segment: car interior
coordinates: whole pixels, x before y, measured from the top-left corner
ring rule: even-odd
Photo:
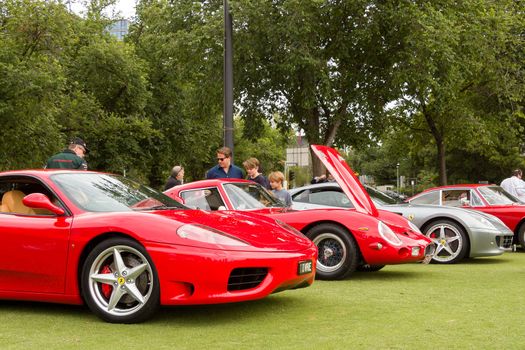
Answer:
[[[23,198],[32,193],[44,193],[51,201],[55,202],[56,205],[61,206],[56,199],[56,197],[46,187],[32,179],[15,179],[7,181],[0,181],[0,196],[1,200],[0,205],[0,213],[7,213],[27,215],[54,215],[52,212],[46,209],[29,208],[23,204]]]

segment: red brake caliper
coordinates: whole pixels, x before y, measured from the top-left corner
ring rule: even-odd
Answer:
[[[102,284],[101,288],[102,290],[103,296],[109,299],[111,295],[113,288],[114,287],[108,284]],[[104,274],[111,273],[113,273],[112,272],[108,265],[106,265],[101,269],[100,273]]]

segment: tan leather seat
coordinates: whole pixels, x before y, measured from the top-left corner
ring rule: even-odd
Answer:
[[[2,212],[6,212],[22,214],[31,215],[35,215],[35,211],[31,208],[25,206],[22,201],[26,194],[18,190],[13,190],[5,193],[2,198],[2,204],[1,208],[0,208]]]

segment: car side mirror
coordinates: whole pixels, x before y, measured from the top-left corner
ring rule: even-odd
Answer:
[[[62,215],[66,212],[63,209],[55,205],[51,202],[47,196],[41,193],[33,193],[28,195],[23,198],[23,204],[28,207],[33,208],[46,209],[52,212],[57,215]]]

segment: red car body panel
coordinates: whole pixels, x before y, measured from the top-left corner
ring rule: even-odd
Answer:
[[[414,232],[403,217],[390,212],[376,209],[376,216],[350,209],[320,209],[299,211],[290,209],[273,207],[246,210],[250,212],[264,215],[280,220],[305,233],[312,227],[321,223],[333,223],[344,227],[352,233],[367,264],[376,265],[397,264],[420,261],[425,258],[425,249],[432,241],[421,234]],[[235,209],[223,186],[228,184],[251,183],[251,181],[235,179],[214,179],[193,182],[173,187],[164,193],[184,204],[182,193],[186,191],[210,189],[217,188],[226,209],[230,211]],[[394,246],[386,242],[379,234],[377,228],[380,219],[395,232],[402,242],[402,246]],[[411,256],[413,247],[419,247],[419,255]]]
[[[493,215],[497,217],[501,220],[516,234],[523,223],[525,223],[525,205],[521,204],[505,205],[492,205],[486,200],[484,196],[479,190],[481,187],[499,186],[494,184],[458,184],[456,185],[439,186],[427,189],[420,193],[405,200],[408,202],[424,194],[437,191],[448,190],[470,190],[475,192],[480,197],[483,202],[483,206],[479,206],[471,205],[463,208],[481,211],[485,213]]]
[[[354,174],[353,170],[348,165],[342,156],[334,149],[326,146],[318,145],[312,145],[311,147],[314,152],[323,163],[327,169],[334,177],[344,192],[351,201],[356,211],[374,216],[378,216],[378,210],[363,186]]]
[[[233,212],[228,213],[222,212],[211,213],[198,210],[164,210],[112,212],[87,212],[76,206],[50,178],[56,173],[97,174],[93,172],[49,170],[26,170],[0,173],[0,181],[17,177],[31,178],[43,184],[66,205],[66,213],[62,216],[26,215],[0,212],[0,238],[3,248],[0,257],[0,298],[79,304],[83,303],[79,286],[79,273],[86,255],[93,246],[109,235],[117,235],[130,238],[140,243],[151,257],[159,276],[161,304],[168,305],[222,303],[258,299],[281,290],[308,286],[314,281],[317,252],[315,245],[306,238],[284,229],[273,220],[256,214]],[[214,228],[247,242],[250,246],[224,246],[185,239],[176,234],[177,228],[187,223],[197,223]],[[263,267],[268,269],[268,274],[258,287],[239,291],[227,291],[228,277],[233,268]],[[313,269],[311,273],[297,275],[298,262],[312,259]]]

